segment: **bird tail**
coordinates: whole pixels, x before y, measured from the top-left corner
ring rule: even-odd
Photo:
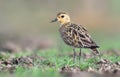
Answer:
[[[99,55],[100,55],[100,53],[97,48],[91,48],[94,54]]]

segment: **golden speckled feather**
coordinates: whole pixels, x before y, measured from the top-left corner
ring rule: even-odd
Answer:
[[[81,48],[97,48],[98,47],[95,42],[91,39],[91,37],[88,33],[86,29],[80,25],[78,25],[68,22],[70,23],[67,23],[61,26],[59,30],[61,34],[61,36],[66,44],[67,44],[74,47]]]
[[[82,25],[78,25],[73,23],[71,23],[70,18],[68,14],[64,12],[61,12],[57,14],[57,18],[51,22],[58,21],[62,24],[61,25],[59,30],[62,38],[67,45],[77,48],[88,48],[92,49],[94,53],[99,54],[98,50],[97,49],[99,46],[93,41],[91,37],[87,31]]]

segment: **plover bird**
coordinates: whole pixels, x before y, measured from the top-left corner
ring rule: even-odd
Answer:
[[[65,43],[73,48],[73,54],[74,52],[73,57],[73,61],[75,62],[76,55],[75,48],[80,48],[79,56],[79,60],[80,60],[81,54],[81,49],[84,48],[88,48],[92,50],[94,54],[99,55],[99,51],[96,49],[100,47],[93,41],[93,40],[87,31],[82,25],[78,25],[74,23],[71,22],[70,17],[66,12],[60,12],[56,15],[58,16],[53,20],[50,22],[54,22],[59,21],[61,25],[60,26],[59,30],[62,38]]]

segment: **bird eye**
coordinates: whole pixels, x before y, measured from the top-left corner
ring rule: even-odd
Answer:
[[[62,18],[64,18],[63,14],[61,17]]]

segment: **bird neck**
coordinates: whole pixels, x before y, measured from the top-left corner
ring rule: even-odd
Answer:
[[[68,26],[72,23],[71,22],[68,22],[64,23],[62,24],[61,22],[61,26]]]

